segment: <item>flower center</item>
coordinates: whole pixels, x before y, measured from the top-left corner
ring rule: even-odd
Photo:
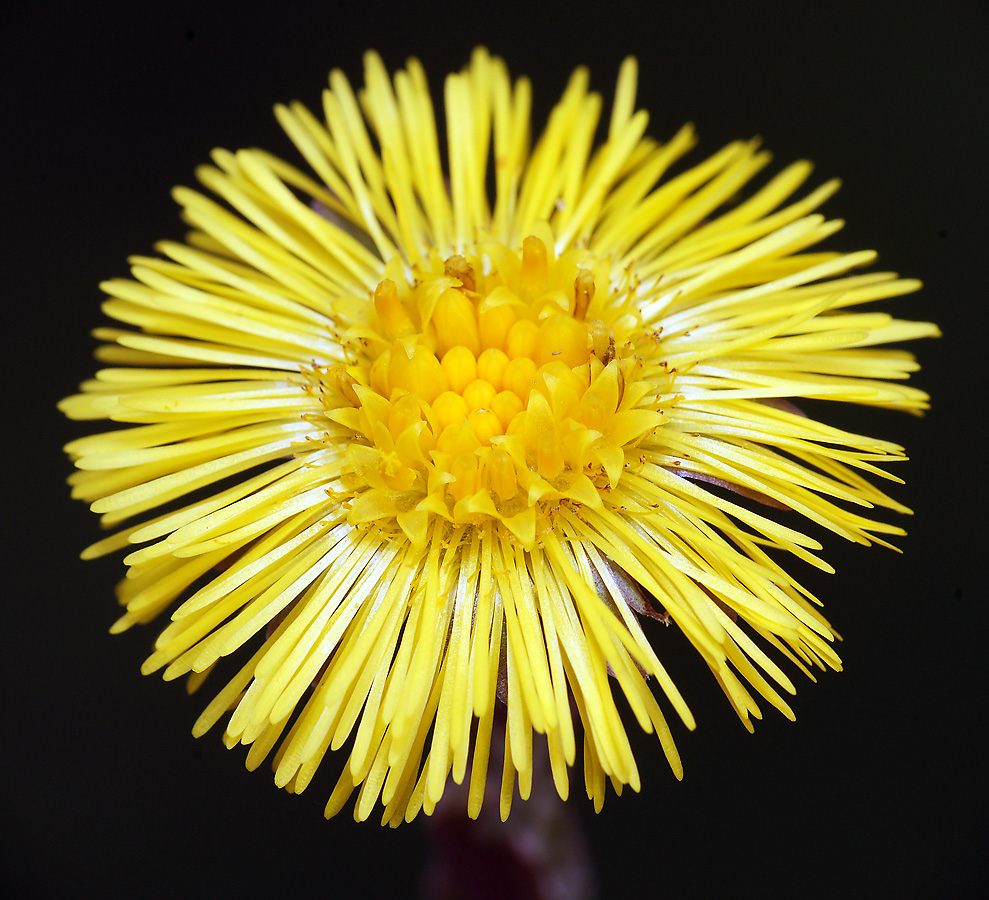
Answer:
[[[344,486],[354,494],[348,517],[353,525],[372,523],[387,529],[393,521],[416,544],[425,540],[431,515],[459,524],[476,524],[488,517],[500,520],[529,548],[559,504],[600,506],[621,477],[626,451],[663,423],[658,390],[666,371],[654,363],[658,336],[646,334],[632,301],[637,285],[627,274],[613,287],[609,262],[574,248],[555,259],[544,240],[529,235],[518,252],[496,243],[478,245],[475,255],[442,257],[435,253],[407,279],[399,259],[390,263],[371,300],[346,300],[337,312],[347,328],[342,341],[356,358],[354,365],[317,367],[307,372],[309,390],[320,397],[328,421],[324,443],[341,448],[339,425],[346,431]],[[660,377],[645,377],[644,369],[656,369]]]

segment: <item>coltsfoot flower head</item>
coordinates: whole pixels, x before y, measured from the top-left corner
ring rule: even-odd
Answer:
[[[904,458],[900,446],[814,421],[793,404],[805,398],[920,411],[928,397],[903,383],[916,366],[908,352],[876,346],[937,334],[935,327],[860,308],[920,287],[891,273],[852,274],[876,254],[810,250],[842,226],[814,212],[838,187],[832,180],[793,200],[812,167],[795,162],[739,202],[735,197],[770,159],[754,142],[737,142],[674,177],[666,173],[696,142],[690,125],[663,144],[645,136],[647,115],[634,110],[635,62],[623,63],[604,144],[593,146],[602,103],[579,68],[530,151],[530,83],[511,82],[503,62],[478,49],[466,70],[445,80],[446,172],[425,74],[414,59],[391,80],[375,53],[366,55],[365,89],[356,95],[341,72],[331,73],[321,121],[298,103],[275,113],[310,168],[308,173],[261,150],[216,151],[197,177],[219,200],[182,187],[174,193],[192,230],[185,243],[162,242],[157,256],[132,259],[133,280],[107,281],[105,312],[125,327],[97,329],[104,368],[61,406],[67,415],[125,426],[70,442],[73,489],[116,533],[85,551],[87,557],[128,548],[116,632],[174,610],[143,670],[200,684],[219,660],[239,653],[243,663],[193,726],[199,736],[228,714],[225,743],[247,745],[250,769],[272,754],[276,784],[300,793],[330,750],[350,749],[325,813],[333,816],[359,788],[354,815],[365,820],[379,800],[390,825],[433,811],[449,779],[470,780],[469,813],[481,808],[496,705],[508,707],[500,813],[531,789],[533,740],[545,741],[555,786],[565,799],[580,740],[587,795],[601,808],[606,782],[639,790],[639,776],[615,696],[622,694],[641,728],[655,732],[677,778],[682,769],[660,701],[692,729],[695,720],[639,624],[643,615],[672,623],[701,655],[747,728],[763,701],[792,717],[783,696],[795,688],[773,655],[800,670],[841,666],[818,602],[781,564],[788,555],[827,571],[818,539],[773,520],[772,507],[785,508],[855,543],[883,543],[902,529],[870,517],[875,507],[908,512],[869,479],[896,480],[878,464]]]

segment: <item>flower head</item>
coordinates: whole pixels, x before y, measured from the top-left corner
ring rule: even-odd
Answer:
[[[530,151],[530,83],[511,82],[503,62],[477,49],[467,69],[445,80],[446,172],[426,78],[415,59],[391,80],[376,54],[366,55],[366,86],[357,96],[341,73],[332,73],[321,122],[299,103],[275,109],[311,173],[260,150],[216,151],[197,177],[219,200],[182,187],[174,193],[192,230],[186,243],[162,242],[155,257],[133,258],[133,280],[107,281],[105,312],[126,327],[98,329],[104,368],[61,408],[74,419],[109,419],[126,426],[71,442],[73,488],[116,533],[85,551],[88,557],[128,547],[116,632],[174,610],[143,670],[200,684],[219,661],[239,653],[242,663],[194,725],[199,736],[230,711],[224,740],[248,745],[251,769],[273,752],[276,784],[301,792],[329,750],[350,749],[325,812],[335,814],[358,787],[355,817],[368,818],[379,799],[391,825],[434,809],[449,778],[470,779],[469,812],[480,809],[496,705],[508,707],[501,812],[507,817],[516,779],[523,799],[530,790],[534,733],[545,742],[557,791],[565,798],[581,739],[586,791],[600,809],[607,781],[639,789],[639,776],[615,696],[621,693],[642,729],[655,732],[677,778],[682,770],[659,699],[692,729],[694,718],[639,624],[643,615],[671,623],[696,647],[747,728],[764,701],[792,717],[783,695],[795,689],[774,656],[801,670],[841,666],[817,600],[781,565],[789,555],[827,571],[817,539],[774,520],[769,506],[794,510],[815,525],[864,545],[904,532],[871,516],[874,507],[907,512],[869,479],[896,480],[878,464],[903,458],[901,447],[814,421],[792,404],[803,397],[921,411],[928,397],[902,382],[917,367],[908,353],[876,346],[936,334],[936,327],[859,308],[920,287],[890,273],[851,274],[876,254],[809,250],[842,226],[814,212],[838,187],[832,180],[793,201],[811,168],[792,164],[739,202],[734,198],[770,159],[754,142],[737,142],[672,178],[666,174],[696,141],[689,125],[664,144],[644,136],[648,116],[634,111],[635,63],[623,64],[604,143],[593,147],[602,103],[579,68]]]

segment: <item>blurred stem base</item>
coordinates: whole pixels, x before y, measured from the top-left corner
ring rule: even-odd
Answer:
[[[594,867],[589,845],[576,808],[557,795],[545,749],[540,754],[534,745],[532,787],[529,799],[522,803],[516,795],[508,821],[500,821],[499,803],[506,723],[504,712],[500,707],[492,729],[491,749],[484,801],[478,818],[472,821],[467,814],[468,780],[462,785],[449,784],[440,803],[425,823],[430,850],[421,881],[421,897],[426,900],[590,900],[598,896]]]

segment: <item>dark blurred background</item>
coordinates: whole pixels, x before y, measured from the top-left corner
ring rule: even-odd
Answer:
[[[361,82],[363,50],[375,46],[392,70],[413,54],[424,61],[435,91],[480,42],[532,79],[539,127],[576,64],[589,64],[594,86],[610,98],[620,60],[629,53],[640,58],[639,105],[651,111],[650,134],[665,140],[687,119],[699,127],[695,162],[734,138],[762,135],[779,168],[799,157],[816,161],[814,184],[839,175],[845,185],[824,211],[849,223],[829,244],[836,249],[876,248],[881,266],[924,279],[926,290],[886,306],[905,318],[935,318],[946,336],[913,346],[924,367],[914,382],[934,395],[927,417],[835,409],[832,421],[906,444],[912,459],[894,470],[908,482],[893,493],[915,509],[899,554],[823,540],[838,575],[801,572],[844,639],[845,672],[798,684],[795,725],[770,710],[753,737],[743,730],[704,667],[667,632],[659,649],[700,723],[693,734],[673,724],[687,776],[677,784],[652,737],[634,736],[644,786],[592,814],[577,770],[570,788],[593,848],[602,897],[979,897],[986,892],[985,651],[988,634],[985,563],[987,8],[976,2],[846,4],[597,3],[585,10],[563,5],[324,3],[23,4],[3,17],[4,296],[5,394],[6,623],[1,652],[3,878],[14,897],[415,896],[428,840],[419,823],[394,831],[321,815],[335,772],[296,798],[274,788],[267,771],[245,772],[242,748],[226,752],[216,731],[195,742],[189,729],[207,699],[138,672],[156,631],[148,627],[110,638],[119,557],[83,565],[76,553],[97,536],[96,517],[68,499],[61,445],[85,429],[60,419],[53,404],[92,372],[90,328],[100,323],[98,281],[126,274],[126,257],[184,233],[169,195],[215,147],[259,146],[298,159],[270,113],[273,103],[299,99],[316,110],[331,67]]]

